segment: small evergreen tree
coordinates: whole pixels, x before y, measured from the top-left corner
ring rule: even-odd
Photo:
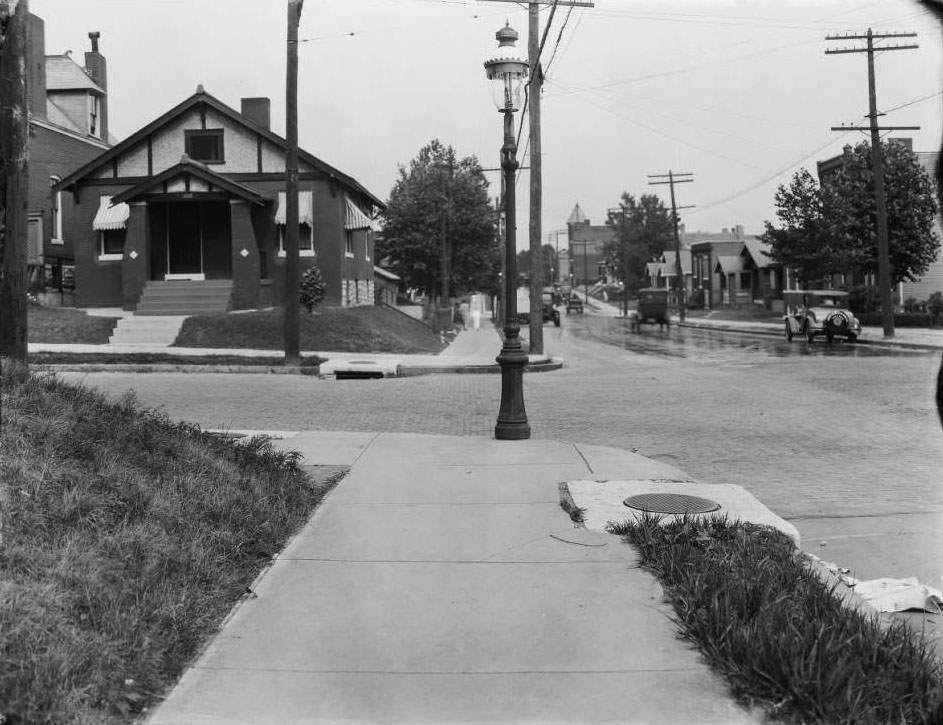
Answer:
[[[309,313],[313,311],[313,308],[323,301],[325,293],[325,285],[321,271],[317,265],[314,265],[306,270],[302,276],[300,284],[300,300],[301,304],[306,306]]]

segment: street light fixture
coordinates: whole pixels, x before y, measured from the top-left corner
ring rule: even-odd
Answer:
[[[487,77],[492,83],[495,104],[503,117],[504,140],[501,150],[501,166],[504,176],[505,237],[504,338],[502,349],[496,359],[501,368],[502,387],[500,408],[495,429],[495,438],[506,440],[529,439],[530,433],[523,397],[523,370],[529,358],[521,346],[517,306],[515,174],[518,167],[513,122],[514,112],[520,108],[523,83],[527,76],[528,63],[516,56],[515,44],[519,36],[507,23],[495,35],[499,45],[499,56],[484,62]]]

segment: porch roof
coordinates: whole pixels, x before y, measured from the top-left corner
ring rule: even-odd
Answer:
[[[100,198],[100,204],[92,225],[93,230],[98,231],[105,231],[121,229],[125,228],[130,215],[130,210],[127,203],[113,203],[113,197],[108,195],[102,195]]]
[[[162,187],[163,183],[181,176],[189,176],[203,180],[212,188],[221,190],[254,204],[260,205],[265,203],[265,198],[249,187],[229,179],[215,172],[205,165],[190,158],[184,153],[179,163],[152,177],[116,195],[113,199],[113,203],[132,201],[144,194],[150,192],[156,187]]]
[[[739,256],[718,256],[714,269],[715,272],[719,271],[724,274],[728,274],[743,271],[743,258]]]

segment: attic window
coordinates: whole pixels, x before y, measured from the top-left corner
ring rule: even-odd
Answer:
[[[223,129],[185,130],[185,151],[191,159],[208,164],[224,162]]]

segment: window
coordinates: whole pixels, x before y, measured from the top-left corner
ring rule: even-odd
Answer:
[[[311,227],[306,224],[299,224],[299,257],[314,257],[315,255],[313,244],[312,231]],[[278,246],[277,257],[286,257],[284,225],[278,225]]]
[[[101,137],[100,120],[100,100],[98,96],[93,94],[88,94],[88,133],[93,136],[97,137]]]
[[[365,249],[364,257],[366,261],[370,261],[370,235],[365,233],[364,238],[364,245],[365,243],[364,251]]]
[[[99,260],[105,261],[122,259],[125,236],[125,229],[104,230],[99,231]]]
[[[353,236],[353,231],[349,229],[345,231],[345,257],[354,257]]]
[[[185,130],[185,151],[190,158],[204,163],[224,163],[223,129],[202,129],[198,130]]]
[[[62,192],[53,190],[51,196],[51,235],[50,244],[60,245],[64,244],[62,233],[62,221],[61,214]],[[49,177],[51,185],[54,185],[60,181],[60,177],[54,175]]]

